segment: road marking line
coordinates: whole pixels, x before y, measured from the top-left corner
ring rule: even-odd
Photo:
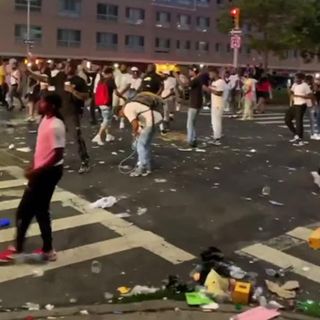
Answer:
[[[0,189],[14,188],[15,187],[24,186],[26,184],[26,180],[22,179],[12,180],[0,181]]]
[[[320,283],[320,267],[318,266],[290,255],[283,252],[262,244],[257,244],[241,249],[240,252],[247,254],[258,259],[263,260],[280,268],[286,268],[292,265],[293,269],[293,273],[300,275],[311,280],[315,282]],[[302,269],[304,266],[309,268],[308,272],[304,272]]]
[[[271,121],[256,121],[257,124],[266,125],[279,124],[283,124],[284,122],[284,120],[275,120]]]
[[[106,219],[105,215],[100,212],[96,213],[93,213],[89,215],[85,214],[80,214],[75,216],[71,216],[64,218],[54,219],[52,222],[53,232],[72,229],[73,228],[84,226],[101,222]],[[9,229],[5,229],[0,232],[0,243],[12,241],[15,239],[15,228],[11,228]],[[40,236],[40,231],[37,223],[35,223],[30,225],[28,232],[28,237]]]
[[[71,265],[95,259],[120,252],[126,251],[130,249],[136,248],[136,244],[134,242],[130,242],[128,238],[122,237],[104,241],[82,246],[67,250],[61,251],[58,254],[58,259],[56,262],[52,262],[45,265],[38,266],[44,271],[48,271]],[[0,283],[6,282],[12,280],[18,279],[24,277],[33,275],[34,270],[35,266],[23,264],[12,266],[13,265],[3,266],[0,267]]]
[[[310,128],[310,124],[304,124],[304,128]],[[283,125],[278,127],[282,128],[287,129],[289,128],[285,125]]]
[[[308,228],[302,227],[298,227],[286,233],[288,235],[301,240],[308,241],[308,240],[310,236],[313,231],[313,230]]]
[[[18,179],[22,179],[24,176],[24,170],[21,168],[17,166],[2,166],[1,168],[0,166],[0,171],[5,171],[9,173],[9,175],[10,175]]]
[[[60,191],[62,192],[55,192],[52,198],[52,202],[54,202],[70,200],[73,198],[76,198],[77,196],[69,192],[65,191]],[[21,199],[14,199],[12,200],[1,201],[0,204],[0,211],[8,210],[12,210],[17,208],[19,206]]]

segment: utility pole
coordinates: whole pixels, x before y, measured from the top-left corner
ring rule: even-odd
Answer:
[[[239,51],[241,47],[242,37],[241,39],[242,33],[242,32],[240,28],[240,8],[235,8],[231,9],[230,14],[233,20],[233,28],[230,32],[230,45],[233,50],[233,67],[237,69],[239,64]]]
[[[31,54],[31,49],[33,41],[31,39],[31,0],[27,0],[27,39],[25,41],[26,46],[27,50],[27,55],[29,56],[30,52]]]

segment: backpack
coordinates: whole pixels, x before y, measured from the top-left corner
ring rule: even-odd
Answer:
[[[152,93],[148,92],[141,92],[133,98],[130,102],[137,102],[147,106],[150,110],[159,112],[162,116],[163,112],[163,107],[164,103],[163,99],[156,95]]]
[[[104,106],[102,105],[108,106],[111,102],[111,98],[109,94],[108,86],[107,84],[103,82],[99,82],[99,83],[96,90],[95,97],[95,105],[98,106]]]

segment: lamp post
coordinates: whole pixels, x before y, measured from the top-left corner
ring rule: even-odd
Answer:
[[[31,50],[31,27],[30,23],[31,17],[31,0],[27,0],[27,35],[26,44],[27,50],[27,54],[28,56]]]
[[[233,64],[234,68],[238,68],[239,60],[239,51],[241,47],[241,38],[242,32],[240,28],[240,9],[238,8],[232,8],[230,12],[230,14],[233,20],[233,28],[230,33],[231,35],[230,43],[231,47],[233,50]]]

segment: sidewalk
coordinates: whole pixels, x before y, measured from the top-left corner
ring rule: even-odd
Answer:
[[[69,320],[116,320],[170,320],[174,319],[201,320],[229,320],[237,314],[234,305],[221,305],[218,311],[206,313],[202,312],[200,308],[189,308],[185,302],[167,301],[145,301],[147,302],[129,304],[115,305],[108,304],[106,305],[81,306],[55,309],[51,311],[46,310],[34,312],[27,311],[6,313],[0,314],[0,320],[18,320],[29,319],[26,317],[31,316],[30,320],[33,319],[49,319],[62,318]],[[282,315],[275,319],[280,320],[313,320],[314,318],[299,314],[282,312]],[[88,315],[82,315],[80,311],[87,311]]]

